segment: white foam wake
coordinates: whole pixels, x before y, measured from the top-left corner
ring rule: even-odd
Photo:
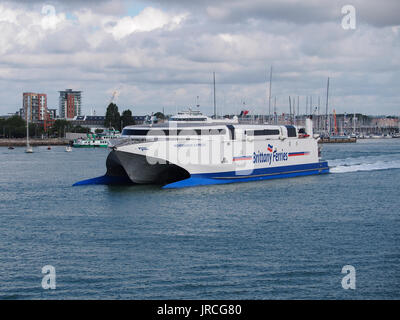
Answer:
[[[395,157],[390,157],[393,155],[385,155],[381,156],[376,156],[357,158],[338,159],[332,160],[328,160],[328,164],[330,167],[330,173],[342,173],[362,171],[386,170],[389,169],[400,169],[400,162],[399,155],[395,155]]]

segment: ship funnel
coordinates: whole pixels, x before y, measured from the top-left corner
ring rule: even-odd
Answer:
[[[313,137],[313,124],[311,119],[307,117],[305,125],[305,130],[307,134],[311,137]]]

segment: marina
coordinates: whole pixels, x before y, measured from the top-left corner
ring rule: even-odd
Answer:
[[[322,143],[353,143],[357,142],[357,138],[356,137],[342,136],[334,137],[336,136],[331,136],[329,137],[323,137],[317,142]]]
[[[30,142],[29,142],[31,146],[46,146],[50,145],[52,146],[69,145],[69,140],[56,138],[44,139],[32,139],[31,137]],[[0,147],[6,147],[10,146],[13,147],[26,146],[26,138],[18,139],[13,138],[15,139],[0,139]]]

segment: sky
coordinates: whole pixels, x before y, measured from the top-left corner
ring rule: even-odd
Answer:
[[[51,1],[21,0],[0,2],[0,115],[16,112],[22,105],[22,92],[47,93],[48,107],[58,109],[58,91],[69,88],[82,91],[82,113],[90,114],[94,109],[97,115],[103,115],[114,91],[118,92],[115,101],[121,111],[129,108],[136,116],[164,110],[169,115],[200,103],[200,111],[209,115],[213,113],[213,71],[216,75],[217,114],[239,113],[242,108],[256,114],[269,112],[269,78],[272,65],[271,111],[276,98],[276,113],[289,113],[289,96],[299,101],[300,112],[305,112],[307,96],[312,97],[313,107],[321,106],[321,112],[325,111],[327,78],[330,77],[329,109],[341,113],[360,113],[376,115],[400,115],[400,0],[369,1],[365,0],[213,0],[194,1],[178,0],[127,1],[123,0],[87,0]],[[349,4],[355,11],[344,10]]]

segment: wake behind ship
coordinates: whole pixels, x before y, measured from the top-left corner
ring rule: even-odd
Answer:
[[[307,119],[305,129],[290,125],[247,124],[239,122],[237,116],[232,119],[215,120],[191,110],[172,117],[168,123],[128,126],[123,129],[121,138],[114,141],[106,162],[107,172],[105,176],[79,182],[74,185],[127,183],[142,184],[157,184],[167,188],[176,188],[202,185],[219,184],[328,173],[329,169],[327,162],[320,160],[320,154],[317,142],[319,138],[313,136],[311,119]]]

